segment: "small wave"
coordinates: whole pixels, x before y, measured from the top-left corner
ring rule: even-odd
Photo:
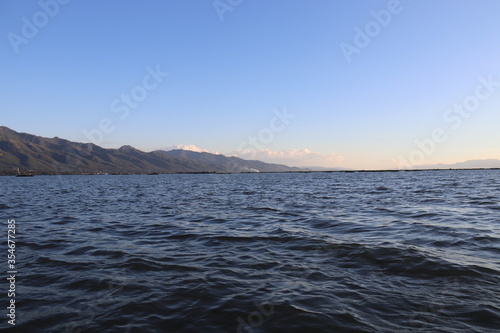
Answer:
[[[492,236],[486,235],[477,235],[469,239],[469,242],[472,242],[473,244],[490,245],[500,245],[500,239]]]
[[[3,210],[11,208],[11,207],[5,204],[1,203],[0,204],[0,210]]]
[[[390,189],[384,186],[380,186],[376,188],[376,191],[382,191],[386,192],[391,190]]]
[[[498,330],[500,327],[500,309],[492,305],[483,305],[482,308],[476,308],[470,311],[462,312],[453,311],[454,316],[462,319],[463,321],[468,322],[487,329],[494,329]]]
[[[78,277],[71,280],[62,285],[63,288],[68,289],[81,290],[89,292],[94,292],[106,290],[110,287],[107,284],[103,283],[101,279],[97,278],[82,277]]]
[[[100,232],[106,230],[105,228],[101,227],[94,227],[87,229],[87,231],[92,232]]]
[[[254,211],[272,212],[280,212],[280,209],[278,209],[267,207],[250,207],[247,209]]]
[[[91,251],[97,249],[93,246],[83,246],[72,250],[65,253],[65,255],[81,255],[89,253]]]
[[[112,259],[118,259],[123,258],[126,254],[126,253],[121,251],[105,250],[96,250],[91,253],[92,256],[103,256],[108,257]]]
[[[142,258],[133,258],[128,260],[123,263],[118,264],[118,267],[122,267],[133,271],[143,272],[150,271],[155,271],[162,270],[162,265],[157,263],[153,261]]]
[[[62,225],[73,222],[78,221],[78,219],[74,217],[70,216],[66,216],[59,218],[60,219],[51,223],[57,225]]]
[[[453,263],[440,258],[430,256],[428,253],[421,252],[416,249],[412,248],[382,247],[370,247],[357,243],[343,243],[324,246],[323,250],[329,252],[333,251],[334,256],[342,260],[338,262],[339,267],[358,269],[365,268],[369,265],[398,274],[408,276],[431,277],[439,277],[480,276],[485,273],[490,274],[495,272],[487,268],[471,265],[470,266]]]
[[[418,218],[416,219],[424,218],[428,218],[439,217],[439,214],[432,212],[417,212],[413,213],[409,213],[411,214],[409,216],[412,218]]]
[[[44,241],[32,242],[25,240],[21,241],[20,243],[24,248],[24,246],[36,251],[43,250],[53,250],[61,248],[67,247],[71,244],[66,240],[58,239],[53,239],[55,240],[48,241]]]
[[[243,191],[242,194],[247,195],[254,195],[258,193],[255,191]]]

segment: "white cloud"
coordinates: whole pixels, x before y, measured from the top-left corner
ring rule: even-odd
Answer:
[[[314,152],[307,149],[289,149],[278,151],[274,151],[267,149],[262,149],[258,150],[254,149],[250,149],[246,150],[233,152],[233,156],[237,156],[244,159],[251,159],[260,160],[264,162],[282,164],[299,167],[312,166],[337,167],[343,158],[340,154],[334,153],[324,153]]]
[[[194,145],[185,145],[180,144],[176,145],[164,148],[161,148],[161,150],[167,151],[180,149],[185,150],[187,150],[197,152],[207,152],[211,153],[210,151],[200,148]]]

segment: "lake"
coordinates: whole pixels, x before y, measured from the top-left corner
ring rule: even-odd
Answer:
[[[500,170],[449,170],[435,171],[231,174],[127,175],[0,177],[0,214],[6,231],[7,221],[14,218],[16,230],[16,331],[23,332],[498,332],[500,328]],[[5,283],[1,329],[9,328],[7,287]],[[4,231],[4,280],[7,275],[7,235]]]

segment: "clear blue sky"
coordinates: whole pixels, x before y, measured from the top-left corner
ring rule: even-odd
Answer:
[[[108,121],[108,130],[95,142],[110,149],[128,144],[143,150],[150,150],[178,145],[193,145],[207,150],[230,154],[241,148],[255,152],[257,158],[286,164],[338,166],[357,168],[392,168],[405,159],[410,164],[448,163],[476,159],[500,158],[500,82],[500,54],[500,1],[426,0],[417,1],[251,0],[220,0],[217,11],[212,0],[118,1],[74,0],[61,4],[55,0],[28,1],[2,0],[0,4],[0,63],[1,125],[23,132],[84,142],[91,141],[82,132],[98,128],[102,120]],[[133,92],[137,98],[125,117],[123,96]],[[156,82],[148,73],[158,68],[169,75]],[[449,108],[469,102],[465,116]],[[295,117],[280,121],[275,114],[285,110]],[[436,129],[443,130],[434,139],[431,133]],[[360,37],[358,31],[362,31],[369,42]],[[379,23],[372,12],[379,13]],[[425,143],[419,147],[415,140]]]

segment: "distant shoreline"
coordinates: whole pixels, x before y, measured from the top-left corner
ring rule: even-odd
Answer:
[[[213,171],[201,172],[177,172],[153,173],[155,174],[147,173],[107,173],[103,172],[97,173],[80,172],[68,173],[52,173],[44,171],[38,171],[34,170],[33,174],[37,176],[64,176],[85,175],[89,176],[100,175],[149,175],[153,176],[158,175],[168,175],[191,174],[271,174],[294,173],[363,173],[386,172],[412,172],[435,171],[462,171],[485,170],[500,170],[500,168],[451,168],[449,169],[411,169],[391,170],[393,169],[385,170],[326,170],[316,171],[312,170],[296,171],[266,172],[217,172]],[[0,176],[16,176],[16,172],[6,171],[0,171]]]

